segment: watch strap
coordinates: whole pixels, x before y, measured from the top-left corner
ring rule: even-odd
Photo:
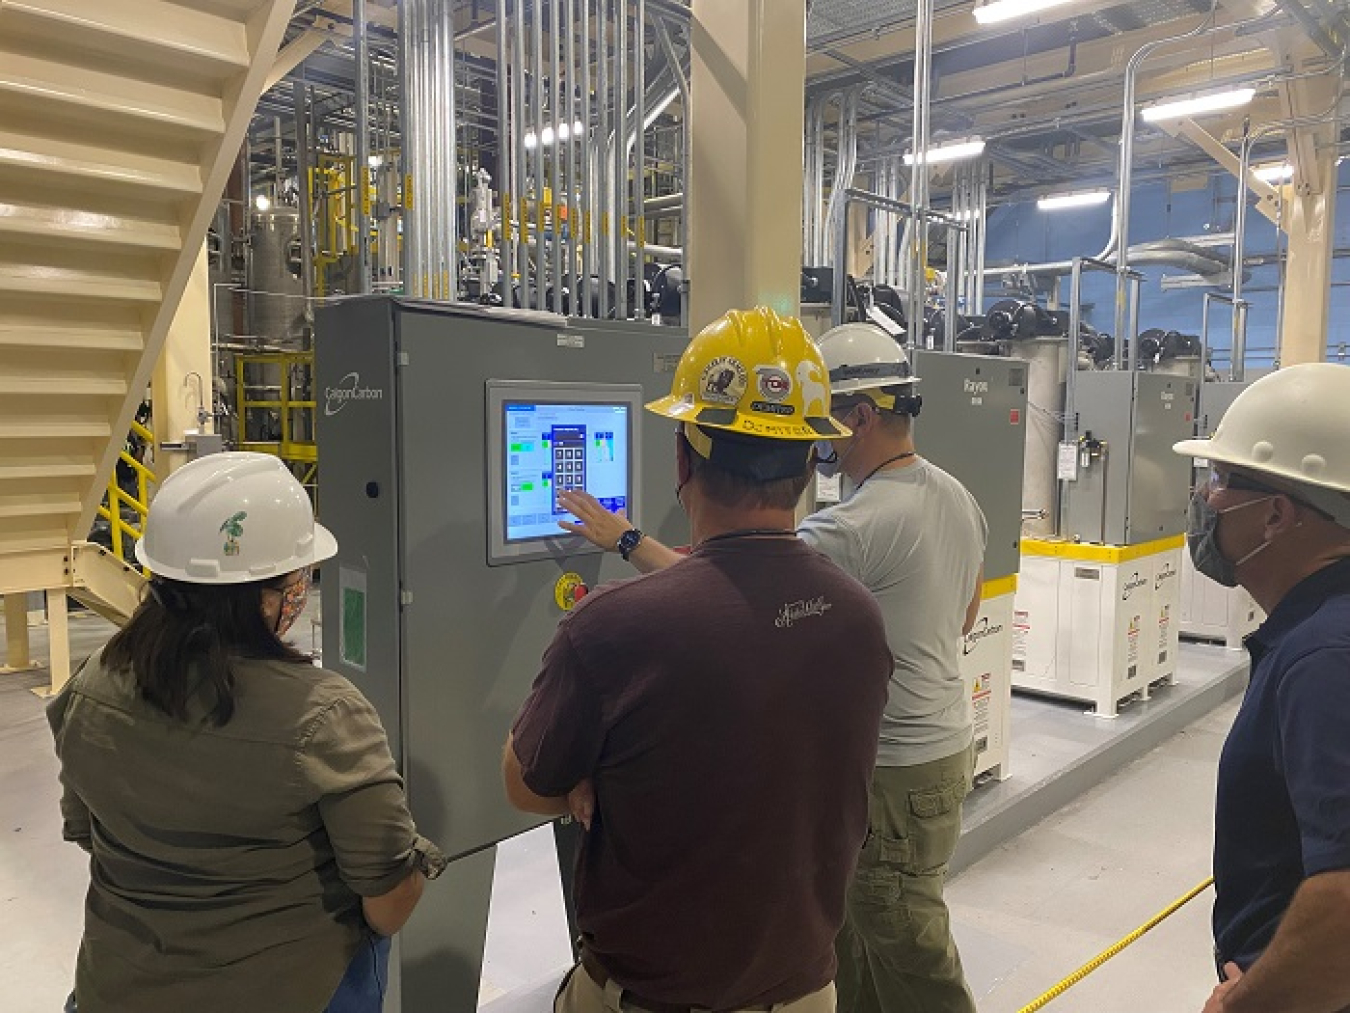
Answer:
[[[622,534],[617,543],[617,549],[624,560],[628,561],[632,552],[640,545],[645,535],[639,528],[631,528]]]

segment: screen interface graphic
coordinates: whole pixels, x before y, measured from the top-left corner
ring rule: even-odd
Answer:
[[[514,542],[565,535],[557,525],[559,520],[576,520],[557,503],[560,491],[579,488],[592,494],[610,511],[627,510],[630,496],[628,405],[507,402],[504,406],[504,454],[506,541]]]

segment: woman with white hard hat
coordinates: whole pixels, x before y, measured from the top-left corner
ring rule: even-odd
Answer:
[[[305,608],[312,567],[338,551],[333,535],[315,521],[305,489],[276,457],[230,452],[196,460],[166,479],[151,507],[136,558],[153,573],[146,598],[125,628],[85,664],[48,709],[62,768],[64,836],[91,854],[91,881],[72,1003],[80,1012],[203,1013],[266,1009],[291,1013],[377,1013],[382,1003],[390,937],[408,920],[424,886],[445,864],[434,844],[417,835],[379,718],[361,693],[343,677],[321,669],[283,639]]]

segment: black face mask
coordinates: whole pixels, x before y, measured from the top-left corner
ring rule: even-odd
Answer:
[[[1265,541],[1235,562],[1224,556],[1218,544],[1218,526],[1221,516],[1250,506],[1267,502],[1273,495],[1245,502],[1221,511],[1214,508],[1206,498],[1197,493],[1192,498],[1188,513],[1187,544],[1196,570],[1222,586],[1231,588],[1238,585],[1237,569],[1269,546],[1271,542]]]

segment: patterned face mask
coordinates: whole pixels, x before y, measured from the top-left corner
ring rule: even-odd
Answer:
[[[311,572],[307,567],[297,580],[279,589],[274,589],[282,596],[274,633],[279,637],[284,637],[303,613],[307,604],[311,582]]]

